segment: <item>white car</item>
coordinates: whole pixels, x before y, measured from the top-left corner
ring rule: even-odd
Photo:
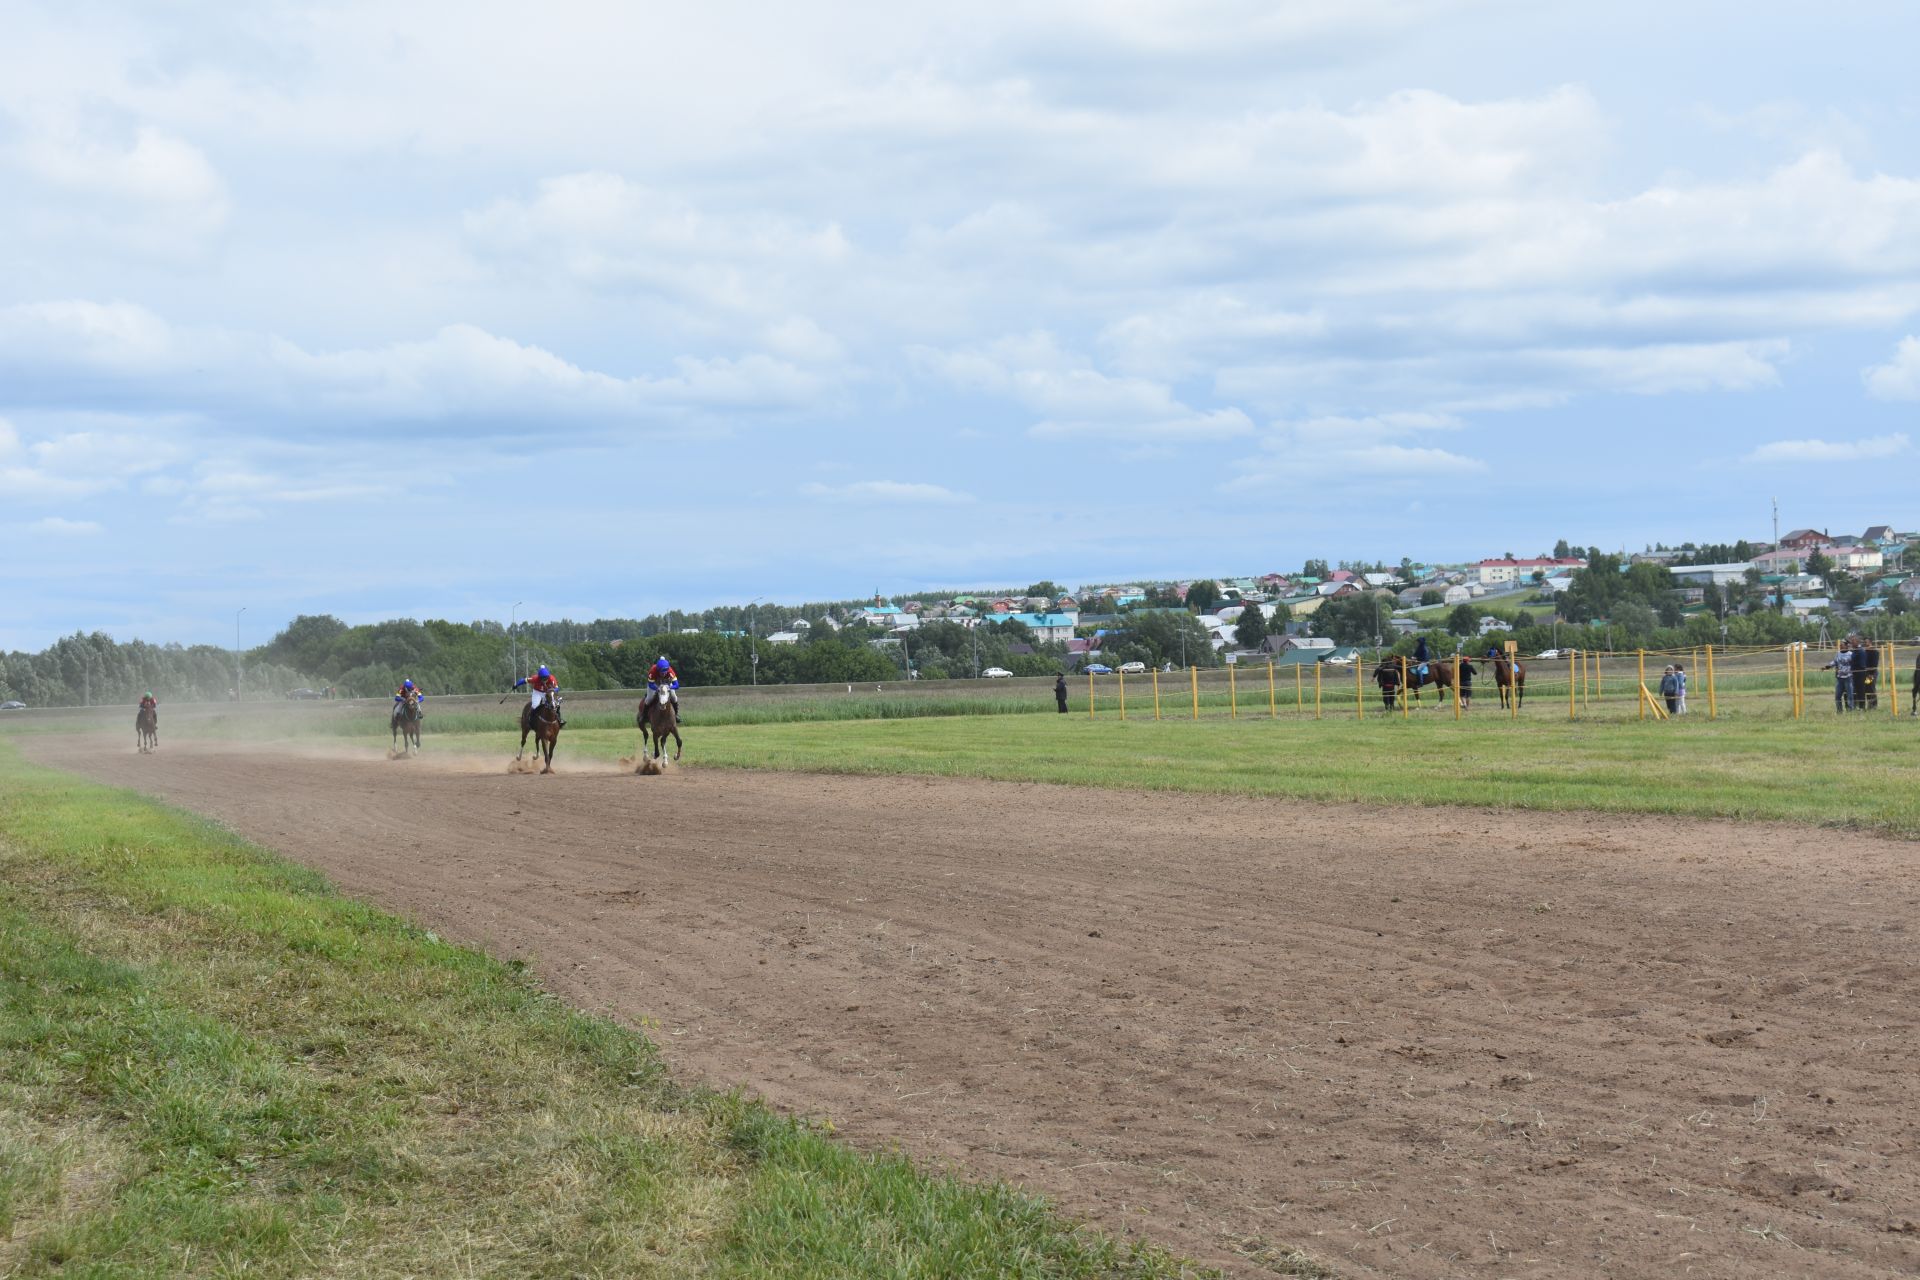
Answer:
[[[1013,674],[1010,670],[996,666],[986,668],[982,673],[982,677],[995,679],[1002,678],[1010,678]]]
[[[1550,648],[1536,653],[1536,659],[1545,660],[1558,658],[1562,656],[1562,651],[1556,648]]]
[[[1130,661],[1121,665],[1117,670],[1122,674],[1144,674],[1147,669],[1143,661]]]

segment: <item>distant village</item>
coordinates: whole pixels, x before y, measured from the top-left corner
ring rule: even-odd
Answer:
[[[798,644],[812,628],[857,626],[907,646],[920,629],[942,622],[968,628],[1018,622],[1037,645],[1058,646],[1076,667],[1099,658],[1107,630],[1127,627],[1143,611],[1179,611],[1203,627],[1216,662],[1352,662],[1356,649],[1315,623],[1322,611],[1357,596],[1373,596],[1384,602],[1376,643],[1444,626],[1458,636],[1467,617],[1477,637],[1561,620],[1559,605],[1589,566],[1593,549],[1578,551],[1561,544],[1558,554],[1524,558],[1506,555],[1457,564],[1329,567],[1312,561],[1304,572],[1091,585],[1050,595],[966,593],[822,608],[814,619],[790,616],[782,629],[758,637],[762,644]],[[1877,524],[1856,535],[1800,528],[1773,542],[1653,549],[1617,558],[1622,574],[1643,563],[1666,570],[1665,589],[1681,616],[1764,609],[1794,619],[1852,618],[1906,612],[1920,604],[1920,575],[1902,571],[1904,553],[1920,536]],[[1266,625],[1258,645],[1244,645],[1243,615],[1258,609]],[[1703,560],[1703,553],[1738,550],[1743,558]]]

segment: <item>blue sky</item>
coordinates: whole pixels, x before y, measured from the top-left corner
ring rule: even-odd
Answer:
[[[1765,534],[1772,496],[1786,525],[1920,524],[1910,496],[1920,398],[1920,98],[1909,69],[1920,21],[1910,4],[1859,2],[1837,17],[1788,3],[1572,6],[1487,0],[977,4],[938,14],[851,2],[811,14],[723,2],[671,14],[625,4],[14,4],[0,7],[0,412],[0,647],[36,648],[76,628],[161,640],[229,642],[236,608],[256,643],[300,611],[371,617],[635,616],[666,608],[958,585],[1292,569],[1308,556],[1467,558],[1571,540],[1610,546]]]

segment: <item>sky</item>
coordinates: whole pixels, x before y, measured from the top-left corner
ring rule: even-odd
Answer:
[[[1546,551],[1557,538],[1609,547],[1767,536],[1776,497],[1783,528],[1920,524],[1911,496],[1920,434],[1920,11],[1905,1],[1548,5],[1532,0],[1064,0],[1048,5],[449,3],[0,2],[0,539],[0,648],[36,649],[74,630],[197,643],[262,643],[291,617],[583,618],[1051,579],[1072,583],[1296,569],[1306,558],[1451,560]]]

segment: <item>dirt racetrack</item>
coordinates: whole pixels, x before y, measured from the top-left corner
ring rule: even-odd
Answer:
[[[494,761],[343,759],[172,742],[151,757],[100,737],[24,741],[30,756],[199,810],[444,933],[527,961],[553,990],[584,1008],[657,1021],[653,1033],[680,1072],[747,1086],[787,1109],[830,1116],[848,1137],[1026,1183],[1111,1230],[1140,1233],[1246,1275],[1278,1244],[1300,1246],[1347,1276],[1884,1276],[1920,1274],[1920,1074],[1916,1074],[1918,844],[1836,832],[1609,816],[1341,807],[993,783],[700,771],[643,779],[561,759],[556,777],[507,776]]]

